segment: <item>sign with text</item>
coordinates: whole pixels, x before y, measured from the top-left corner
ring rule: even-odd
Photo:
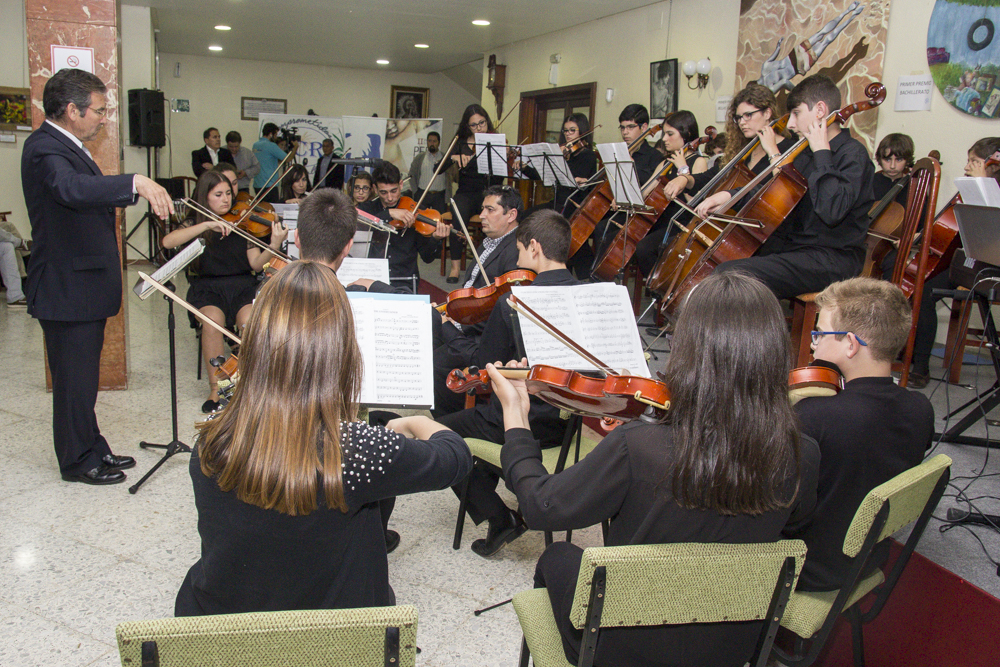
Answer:
[[[274,123],[281,129],[288,129],[301,137],[296,157],[297,161],[301,163],[303,159],[308,160],[306,167],[309,172],[311,184],[315,182],[315,170],[322,152],[322,144],[325,139],[332,139],[334,146],[334,154],[344,155],[344,126],[341,118],[286,114],[275,114],[261,113],[258,118],[259,122],[258,137],[264,125],[269,122]]]
[[[934,79],[928,75],[914,75],[912,76],[900,76],[898,80],[894,111],[919,111],[930,110],[931,106],[932,91],[934,87]]]

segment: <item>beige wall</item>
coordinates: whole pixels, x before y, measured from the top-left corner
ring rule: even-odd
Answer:
[[[122,37],[120,78],[122,87],[118,114],[120,125],[120,136],[124,139],[122,173],[147,173],[146,148],[134,147],[128,144],[129,133],[127,108],[128,102],[128,90],[140,88],[154,89],[155,85],[154,71],[155,57],[151,11],[148,7],[121,5],[121,33]],[[147,210],[145,200],[126,209],[126,233],[141,219]],[[144,227],[134,233],[130,242],[144,254],[148,251],[148,233]],[[126,252],[129,259],[139,258],[130,247]]]
[[[241,96],[288,99],[288,113],[304,113],[311,108],[320,116],[369,115],[376,113],[381,117],[388,117],[391,85],[426,87],[430,89],[430,115],[444,119],[445,134],[453,132],[466,106],[476,101],[475,97],[443,74],[418,74],[381,70],[363,70],[311,65],[276,63],[160,53],[160,82],[166,98],[190,99],[190,113],[169,113],[168,128],[171,139],[173,176],[191,176],[190,153],[203,145],[202,132],[209,126],[218,127],[224,136],[230,130],[239,130],[247,146],[257,139],[258,122],[240,120]],[[160,163],[163,176],[168,172],[167,149],[163,149]],[[174,78],[175,63],[181,63],[181,78]]]
[[[0,21],[0,86],[28,88],[27,51],[25,29],[24,2],[17,0],[2,0],[4,21]],[[21,187],[20,168],[20,161],[23,142],[29,132],[15,132],[16,143],[0,143],[0,211],[12,211],[8,218],[24,236],[28,237],[30,229]]]

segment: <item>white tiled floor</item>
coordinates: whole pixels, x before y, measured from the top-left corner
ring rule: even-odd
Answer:
[[[51,403],[45,391],[41,331],[25,311],[0,308],[0,344],[5,364],[0,371],[0,464],[5,472],[0,504],[0,667],[39,665],[119,665],[113,628],[124,620],[172,616],[175,591],[200,551],[186,455],[173,457],[133,496],[126,489],[154,464],[161,453],[137,448],[139,440],[169,441],[170,425],[165,302],[155,297],[146,302],[129,299],[130,344],[130,390],[101,393],[97,407],[102,429],[117,452],[138,458],[127,484],[103,488],[61,482],[51,447]],[[390,577],[400,603],[415,603],[420,614],[418,664],[435,667],[463,665],[508,666],[516,664],[520,640],[516,617],[509,605],[476,617],[472,612],[531,586],[534,563],[544,547],[541,533],[529,533],[487,561],[469,551],[470,542],[486,530],[467,521],[462,551],[450,549],[458,501],[450,491],[399,498],[391,525],[403,535],[400,548],[389,557]],[[975,541],[959,529],[940,535],[936,521],[929,528],[919,550],[995,595],[1000,593],[1000,584]],[[190,443],[207,387],[195,379],[196,342],[183,314],[178,319],[179,402],[181,438]],[[984,465],[985,450],[942,446],[956,461],[955,474],[968,474]],[[598,527],[574,533],[574,542],[586,546],[601,544]],[[994,558],[1000,549],[996,535],[980,533]],[[995,494],[996,481],[982,480],[971,490]],[[952,389],[951,401],[965,400],[966,390]],[[943,392],[933,398],[939,414],[943,411]],[[986,472],[997,472],[996,462],[989,461]]]

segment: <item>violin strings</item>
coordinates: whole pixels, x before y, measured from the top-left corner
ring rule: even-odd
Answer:
[[[287,261],[293,261],[291,257],[278,250],[274,250],[251,235],[238,228],[238,223],[234,224],[227,221],[199,203],[186,197],[184,201],[198,212],[230,228],[231,230],[262,249]],[[252,211],[250,208],[246,214],[240,218],[240,222],[248,218]]]

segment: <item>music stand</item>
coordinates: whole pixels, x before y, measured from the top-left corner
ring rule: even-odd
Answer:
[[[478,170],[480,158],[485,154],[487,171],[486,172],[488,186],[493,184],[493,179],[498,178],[500,183],[505,178],[509,177],[507,161],[505,154],[506,149],[519,147],[506,144],[506,136],[499,134],[474,133],[474,145],[478,151],[474,150],[474,154],[471,159],[476,161]]]
[[[191,448],[179,439],[177,394],[175,327],[175,317],[172,299],[163,294],[168,303],[168,316],[167,320],[170,378],[170,388],[172,431],[172,440],[167,444],[157,444],[140,440],[139,447],[146,449],[152,448],[166,450],[164,456],[137,482],[128,489],[130,494],[135,494],[141,485],[172,456],[179,453],[191,453]],[[206,244],[203,239],[197,238],[183,250],[150,277],[163,282],[173,291],[177,290],[169,280],[203,252]],[[133,290],[143,301],[156,290],[140,278]]]
[[[159,231],[160,227],[159,218],[153,214],[151,203],[147,202],[147,210],[142,217],[125,236],[125,241],[126,245],[134,250],[143,258],[150,262],[154,262],[154,258],[158,253],[154,253],[154,236],[153,229],[154,225]],[[131,238],[146,220],[149,220],[148,235],[148,255],[144,253],[133,245],[130,241]],[[152,178],[151,147],[147,146],[147,177]]]

